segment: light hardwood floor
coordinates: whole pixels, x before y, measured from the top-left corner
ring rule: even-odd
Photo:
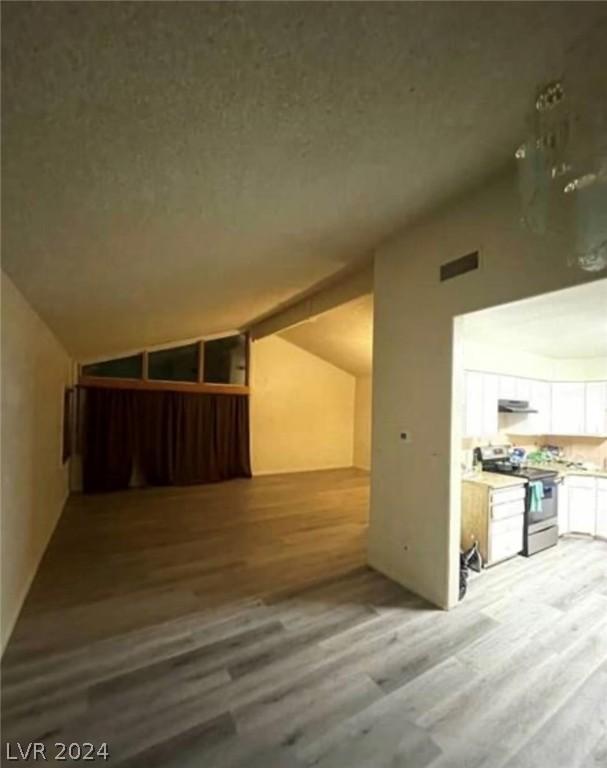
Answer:
[[[436,610],[364,566],[369,477],[356,469],[259,478],[206,487],[146,490],[71,500],[50,545],[3,660],[3,740],[109,743],[110,765],[187,768],[299,768],[303,766],[342,768],[594,768],[607,766],[607,542],[578,539],[562,540],[557,547],[530,559],[519,557],[485,572],[471,583],[469,595],[452,613]]]

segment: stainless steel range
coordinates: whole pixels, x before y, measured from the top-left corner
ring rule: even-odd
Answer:
[[[557,472],[521,465],[510,454],[508,446],[475,447],[475,457],[482,465],[484,471],[516,476],[527,480],[524,525],[524,544],[522,554],[528,557],[558,543]],[[534,484],[541,482],[541,494],[534,495]]]

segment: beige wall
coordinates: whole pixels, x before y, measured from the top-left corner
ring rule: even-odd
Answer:
[[[2,385],[1,406],[2,468],[2,496],[1,527],[2,579],[1,642],[4,649],[50,536],[61,513],[68,491],[68,468],[62,464],[62,416],[64,386],[70,382],[71,363],[67,353],[9,279],[2,273],[1,296],[2,300],[1,359]]]
[[[347,373],[277,336],[270,336],[252,343],[251,352],[251,421],[252,465],[254,474],[277,473],[352,466],[353,450],[355,377]]]
[[[457,603],[460,514],[460,415],[463,385],[463,357],[459,340],[461,321],[453,323],[457,315],[551,291],[605,275],[585,273],[568,265],[568,259],[575,250],[575,243],[552,236],[535,237],[521,229],[517,182],[513,169],[388,241],[376,251],[375,270],[372,473],[369,561],[373,566],[438,605],[449,607]],[[440,264],[480,248],[482,268],[444,283],[439,282]],[[409,443],[398,438],[405,429],[412,435]]]
[[[372,398],[372,381],[371,376],[361,376],[356,378],[354,422],[354,457],[353,462],[355,467],[370,470],[371,460],[371,420]]]

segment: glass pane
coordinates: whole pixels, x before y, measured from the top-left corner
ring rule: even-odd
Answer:
[[[139,379],[142,378],[143,362],[143,357],[141,353],[133,356],[104,361],[82,366],[82,374],[85,376],[91,376],[117,378]]]
[[[156,380],[192,382],[198,381],[199,343],[151,352],[148,356],[148,378]]]
[[[217,383],[241,385],[246,384],[246,336],[242,334],[204,342],[204,382],[209,383]]]

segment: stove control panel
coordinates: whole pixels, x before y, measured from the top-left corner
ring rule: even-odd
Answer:
[[[482,462],[508,459],[510,452],[510,446],[503,445],[501,446],[491,446],[477,447],[475,450],[475,454]]]

